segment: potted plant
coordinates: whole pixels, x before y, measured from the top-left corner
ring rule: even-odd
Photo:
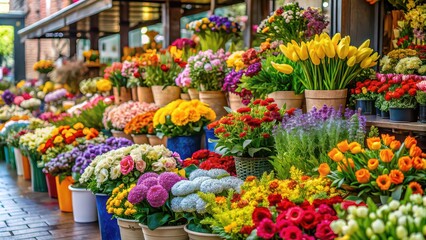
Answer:
[[[39,80],[40,78],[43,82],[46,81],[47,81],[47,74],[51,72],[55,68],[54,63],[53,61],[49,60],[40,60],[33,65],[33,69],[38,72],[39,72]]]
[[[180,87],[182,92],[181,95],[181,99],[186,100],[199,99],[198,94],[198,90],[191,86],[190,85],[190,80],[188,76],[189,74],[188,69],[185,68],[184,71],[186,71],[185,73],[179,74],[175,81],[176,81],[176,85]],[[181,60],[182,58],[182,65],[187,63],[189,57],[195,55],[197,51],[197,45],[193,40],[185,38],[181,38],[174,41],[171,45],[176,47],[177,51],[182,51]]]
[[[285,4],[276,10],[267,18],[260,23],[257,29],[257,33],[265,39],[269,38],[272,41],[278,40],[283,41],[283,45],[289,43],[293,40],[297,42],[307,41],[313,38],[317,34],[321,34],[328,25],[330,21],[326,21],[326,16],[318,9],[309,7],[306,9],[301,8],[298,2]]]
[[[248,176],[256,176],[260,177],[263,173],[273,170],[272,166],[269,161],[269,157],[275,155],[275,150],[274,139],[271,135],[272,131],[279,123],[282,119],[283,113],[276,104],[273,99],[269,98],[265,100],[255,100],[246,107],[241,108],[236,111],[229,114],[221,119],[215,128],[214,133],[218,137],[216,149],[221,152],[226,156],[234,156],[238,178],[244,179]]]
[[[134,140],[130,134],[127,134],[123,131],[127,123],[131,121],[137,114],[142,114],[146,112],[153,111],[157,110],[158,107],[153,103],[126,102],[114,107],[109,108],[104,112],[103,121],[104,125],[106,129],[112,129],[111,131],[114,137],[124,137],[130,140]]]
[[[297,77],[305,88],[305,94],[307,109],[309,110],[314,107],[321,107],[324,105],[337,107],[346,105],[347,91],[347,87],[363,69],[367,69],[376,65],[376,61],[379,57],[377,53],[371,54],[375,51],[369,47],[370,40],[367,40],[357,48],[350,45],[350,37],[348,36],[341,38],[340,33],[335,34],[331,39],[325,32],[320,35],[316,35],[313,39],[308,42],[303,42],[299,43],[295,42],[284,45],[280,45],[280,48],[286,57],[301,66],[303,74]],[[289,67],[284,64],[275,64],[274,67],[278,70],[286,73]]]
[[[87,184],[88,188],[96,195],[96,200],[101,236],[114,236],[114,239],[119,239],[119,230],[115,219],[111,219],[112,215],[107,212],[106,203],[113,189],[124,183],[124,186],[127,187],[136,182],[141,175],[146,172],[151,171],[160,173],[166,171],[174,171],[177,166],[177,158],[175,154],[163,146],[157,146],[153,147],[144,143],[143,145],[133,145],[112,150],[96,157],[85,169],[79,180],[81,184]]]
[[[163,52],[157,53],[153,52],[149,58],[149,63],[146,67],[146,78],[148,83],[152,85],[152,89],[154,101],[158,106],[162,107],[175,100],[180,98],[180,88],[176,86],[175,80],[180,72],[182,71],[186,64],[186,62],[182,61],[181,56],[182,52],[177,50],[173,45]]]
[[[116,138],[112,137],[107,139],[106,139],[104,143],[93,144],[89,144],[84,151],[79,154],[75,159],[75,163],[72,168],[72,176],[75,181],[75,183],[69,186],[69,190],[71,191],[72,195],[73,213],[74,221],[80,223],[94,222],[98,219],[97,216],[96,200],[95,195],[93,195],[91,191],[87,189],[87,184],[81,184],[79,181],[80,177],[84,172],[85,168],[87,168],[95,157],[102,154],[107,152],[113,150],[123,147],[129,146],[133,144],[130,140],[123,138]]]
[[[416,94],[416,98],[417,102],[419,105],[419,121],[423,123],[426,123],[426,80],[420,81],[422,82],[417,83],[417,88],[419,89]]]
[[[176,173],[166,172],[159,174],[148,172],[139,178],[138,183],[128,194],[128,201],[135,206],[137,213],[135,213],[136,219],[139,221],[145,240],[151,240],[158,239],[170,236],[177,240],[183,240],[188,239],[188,235],[184,230],[185,219],[182,213],[177,213],[171,209],[171,204],[172,196],[170,193],[171,188],[180,181],[184,179]]]
[[[207,18],[203,18],[199,20],[193,21],[187,24],[186,28],[193,31],[199,38],[199,42],[202,51],[212,50],[214,53],[220,49],[225,49],[225,45],[229,40],[239,37],[239,33],[241,29],[240,25],[231,18],[224,17],[212,15]]]
[[[183,161],[182,166],[185,168],[193,165],[199,168],[204,170],[217,169],[222,169],[228,172],[232,176],[236,176],[235,162],[232,156],[223,156],[215,152],[205,149],[201,149],[193,154],[191,158],[188,158]]]
[[[222,169],[213,169],[207,170],[198,169],[191,172],[188,180],[183,180],[177,183],[172,187],[171,192],[173,196],[171,203],[172,210],[177,213],[183,213],[188,222],[185,229],[191,239],[198,240],[208,240],[206,239],[216,240],[221,239],[218,234],[212,234],[213,231],[208,224],[202,224],[200,221],[207,217],[211,217],[207,211],[208,205],[198,194],[215,194],[216,198],[223,198],[227,196],[229,191],[239,192],[243,181],[236,177],[229,176],[229,173]],[[190,188],[194,184],[200,187],[197,188]]]
[[[105,68],[104,71],[104,79],[108,79],[112,82],[113,88],[114,100],[117,105],[121,103],[129,101],[131,98],[131,94],[130,89],[126,88],[128,78],[122,75],[122,70],[123,66],[122,63],[118,62],[114,62],[111,66]]]
[[[183,160],[192,156],[193,153],[201,148],[201,138],[204,125],[205,126],[216,118],[215,112],[205,104],[197,100],[186,101],[182,100],[176,100],[161,108],[155,113],[153,121],[154,126],[159,137],[167,136],[167,147],[172,151],[178,152]]]
[[[200,101],[207,104],[215,111],[217,118],[219,118],[227,114],[224,108],[227,104],[226,97],[222,89],[223,82],[228,70],[227,68],[226,61],[230,54],[225,52],[222,48],[215,53],[211,50],[201,51],[196,55],[189,58],[188,63],[184,70],[180,75],[187,74],[186,78],[190,79],[190,86],[193,86],[199,90],[199,95]]]
[[[421,159],[422,151],[417,145],[416,139],[412,137],[407,137],[402,144],[392,136],[385,134],[380,137],[375,137],[367,138],[367,149],[360,147],[351,149],[351,145],[355,145],[362,146],[358,143],[341,142],[328,153],[329,157],[338,164],[338,169],[333,168],[329,176],[333,181],[333,185],[339,188],[343,188],[355,193],[357,197],[364,200],[368,197],[376,196],[374,202],[385,204],[389,198],[399,200],[404,195],[404,191],[412,184],[424,184],[424,177],[425,171],[423,167],[424,163]]]
[[[366,79],[361,82],[357,82],[355,88],[352,88],[351,91],[350,102],[355,104],[356,110],[360,109],[362,114],[367,115],[375,115],[375,105],[377,97],[377,91],[384,84],[378,80]]]
[[[133,138],[133,142],[136,144],[148,144],[149,142],[147,135],[148,134],[153,135],[155,134],[155,130],[153,126],[153,119],[155,112],[156,111],[151,111],[149,112],[148,112],[136,115],[134,118],[127,123],[124,129],[124,133],[129,135],[130,134]]]

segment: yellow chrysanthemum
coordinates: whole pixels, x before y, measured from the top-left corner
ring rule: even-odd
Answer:
[[[54,143],[57,144],[62,142],[63,141],[63,137],[61,136],[56,136],[54,140]]]
[[[186,109],[185,111],[188,116],[189,123],[190,122],[196,122],[200,120],[201,116],[196,110],[197,109],[192,108],[190,109]]]
[[[73,128],[77,130],[85,128],[84,127],[84,126],[81,122],[77,122],[79,123],[74,124]]]
[[[182,126],[187,124],[188,122],[188,113],[183,110],[179,108],[177,108],[171,115],[171,119],[172,123],[178,126]]]

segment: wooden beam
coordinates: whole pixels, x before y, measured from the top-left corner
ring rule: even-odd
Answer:
[[[123,49],[129,45],[129,31],[130,27],[129,16],[129,2],[121,1],[119,3],[120,9],[119,7],[120,17],[120,52],[122,56],[123,54]]]
[[[149,26],[152,25],[159,23],[161,23],[161,17],[160,19],[145,21],[141,21],[139,22],[135,25],[130,27],[130,31],[143,27]]]
[[[69,26],[69,57],[71,58],[75,56],[77,52],[77,25],[78,24],[74,23],[70,25]]]
[[[254,0],[245,0],[246,4],[246,10],[248,18],[247,17],[246,28],[243,33],[244,39],[244,46],[248,48],[250,48],[252,45],[252,37],[253,39],[252,32],[252,26],[254,22],[253,20],[254,10]]]
[[[162,5],[162,21],[164,29],[164,42],[163,46],[166,47],[170,45],[173,41],[179,38],[180,38],[180,20],[182,16],[181,9],[181,4],[179,3],[172,2],[169,0],[165,0],[167,1],[163,4]]]
[[[90,48],[94,50],[98,50],[99,48],[98,43],[99,45],[99,15],[97,14],[89,17],[91,18],[89,19],[90,23]]]

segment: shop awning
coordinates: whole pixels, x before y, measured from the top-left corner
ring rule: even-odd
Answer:
[[[32,38],[38,38],[42,37],[46,34],[52,34],[59,29],[63,28],[79,21],[83,19],[99,13],[105,10],[112,8],[113,6],[112,0],[80,0],[41,20],[24,28],[18,32],[21,38],[22,43],[27,39]]]

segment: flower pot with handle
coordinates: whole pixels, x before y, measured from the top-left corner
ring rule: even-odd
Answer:
[[[167,137],[163,136],[163,138],[159,138],[158,136],[154,135],[147,135],[148,139],[149,142],[151,146],[160,145],[165,145],[163,146],[167,147]]]
[[[242,102],[242,98],[236,94],[229,92],[228,93],[228,97],[229,107],[234,111],[235,111],[240,108],[245,106]]]
[[[121,239],[126,240],[144,240],[144,236],[141,228],[137,220],[132,220],[120,218],[117,218],[117,222],[118,226],[119,226]]]
[[[356,101],[356,110],[360,109],[361,110],[361,114],[366,115],[375,115],[375,109],[374,100],[370,100],[358,99]]]
[[[115,130],[111,130],[112,136],[116,138],[125,138],[131,141],[133,141],[133,139],[131,135],[130,134],[126,134],[122,131]]]
[[[131,97],[132,101],[138,101],[137,87],[132,87],[131,90]]]
[[[139,87],[141,86],[137,87],[138,100],[140,103],[144,102],[149,103],[153,103],[154,101],[153,95],[152,91],[150,87]]]
[[[221,91],[200,91],[199,95],[200,97],[200,101],[209,105],[209,107],[213,109],[216,114],[216,120],[219,119],[227,114],[227,112],[224,107],[228,106],[226,98],[225,93]]]
[[[185,231],[184,229],[185,225],[176,226],[172,226],[158,227],[158,228],[154,230],[150,230],[147,225],[139,224],[141,226],[142,230],[145,240],[163,240],[167,239],[180,240],[188,240],[188,235]]]
[[[186,224],[184,229],[186,233],[187,231],[188,237],[189,235],[189,240],[221,240],[222,238],[217,234],[208,233],[204,233],[192,231],[187,228],[187,226]]]
[[[419,108],[419,121],[422,123],[426,123],[426,105],[420,105]]]
[[[113,87],[114,101],[116,105],[118,105],[124,102],[130,101],[131,99],[131,90],[124,87],[120,87],[119,90],[117,87]]]
[[[60,179],[60,175],[55,177],[58,193],[58,199],[59,207],[62,212],[73,212],[72,195],[69,186],[73,184],[73,180],[71,176],[67,176],[63,179]]]
[[[296,95],[294,91],[278,91],[268,94],[268,98],[273,98],[277,104],[279,108],[281,108],[285,105],[287,110],[293,108],[297,108],[301,109],[302,107],[303,102],[304,98],[304,94],[303,93],[298,95]]]
[[[18,176],[22,176],[23,174],[23,165],[22,156],[21,152],[19,148],[13,147],[14,156],[15,156],[16,167],[16,171]]]
[[[68,187],[72,194],[72,202],[74,222],[81,223],[97,222],[97,216],[96,199],[92,192],[84,188],[76,188],[70,185]]]
[[[274,169],[272,165],[269,161],[268,157],[257,158],[243,157],[234,157],[237,175],[240,179],[244,180],[249,176],[255,176],[260,179],[264,172],[270,172]]]
[[[318,109],[322,108],[325,105],[329,107],[333,107],[335,109],[339,109],[340,107],[345,108],[346,104],[347,96],[347,89],[344,89],[340,90],[305,90],[305,94],[307,111],[310,111],[314,106]]]
[[[168,86],[164,88],[164,86],[152,86],[152,90],[155,104],[160,107],[164,107],[165,106],[169,103],[174,101],[175,100],[180,99],[180,94],[181,90],[179,87],[175,86]]]
[[[188,91],[189,97],[190,95],[191,100],[199,99],[199,91],[195,88],[189,88]]]
[[[31,177],[32,190],[35,192],[46,192],[48,191],[45,174],[42,171],[42,167],[38,167],[37,163],[39,154],[29,154],[30,165],[32,178]]]
[[[96,196],[96,205],[98,214],[98,218],[99,228],[102,240],[121,240],[119,227],[117,223],[117,219],[113,218],[112,219],[113,215],[108,213],[106,207],[106,203],[109,197],[107,194],[103,194],[97,193]]]
[[[193,135],[191,136],[183,136],[171,137],[167,139],[167,148],[173,152],[178,152],[181,158],[181,159],[185,159],[191,157],[193,153],[201,149],[201,139],[202,135]]]
[[[46,173],[45,176],[47,186],[48,190],[49,197],[53,198],[57,198],[58,196],[57,190],[57,186],[55,177],[48,173]]]
[[[412,108],[391,108],[393,107],[389,108],[390,119],[391,121],[402,122],[413,122],[417,121],[417,118],[416,109]]]
[[[149,144],[149,142],[148,138],[146,134],[138,134],[136,135],[132,134],[133,142],[136,144]]]

